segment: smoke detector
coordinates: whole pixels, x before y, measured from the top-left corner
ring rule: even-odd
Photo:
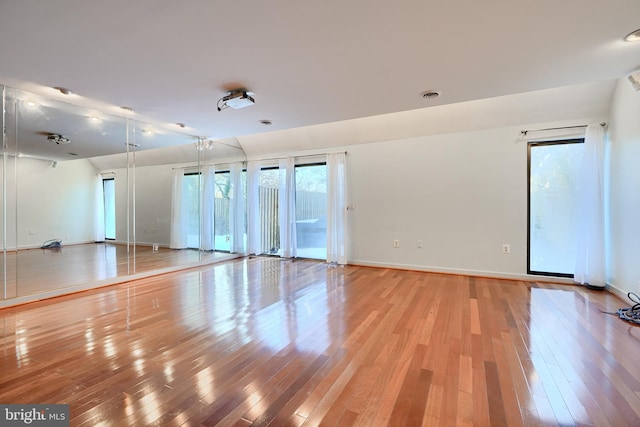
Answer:
[[[70,143],[70,139],[59,134],[49,134],[46,139],[59,145],[63,144],[67,144]]]

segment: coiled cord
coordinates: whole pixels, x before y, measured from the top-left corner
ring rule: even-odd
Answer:
[[[625,308],[620,308],[617,312],[618,316],[622,319],[636,324],[640,324],[640,298],[636,293],[629,292],[627,295],[631,302],[635,303],[633,306]]]
[[[621,319],[634,324],[640,325],[640,297],[636,294],[630,291],[627,295],[630,301],[634,304],[630,307],[621,308],[616,311],[618,312],[610,312],[600,311],[606,314],[617,315]]]

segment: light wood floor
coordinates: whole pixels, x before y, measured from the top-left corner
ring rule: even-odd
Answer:
[[[371,426],[396,425],[421,426],[549,426],[553,425],[640,426],[640,329],[602,312],[629,305],[610,294],[567,285],[541,284],[351,266],[336,269],[318,262],[252,258],[159,276],[27,305],[0,310],[0,403],[68,403],[74,426],[133,426],[284,425]]]
[[[204,257],[212,260],[228,258],[229,254],[214,252],[201,252],[192,249],[176,250],[161,248],[155,253],[150,246],[130,246],[108,243],[89,243],[91,244],[66,245],[59,249],[33,249],[6,252],[6,264],[0,261],[0,277],[4,277],[2,270],[6,266],[7,288],[7,298],[31,295],[51,290],[62,289],[76,285],[96,283],[108,279],[170,267],[175,267],[199,262]]]

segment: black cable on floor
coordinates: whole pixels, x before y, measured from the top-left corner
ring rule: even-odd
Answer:
[[[640,325],[640,297],[636,294],[630,291],[627,295],[628,297],[634,305],[630,307],[622,308],[618,309],[617,312],[607,312],[600,310],[602,312],[606,314],[618,315],[621,319],[635,324]]]

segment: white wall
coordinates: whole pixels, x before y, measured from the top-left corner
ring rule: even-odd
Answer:
[[[349,213],[351,244],[349,259],[352,263],[513,278],[526,277],[527,237],[527,143],[518,139],[520,131],[528,126],[502,128],[349,146],[348,155],[349,202],[356,208]],[[502,254],[502,244],[510,244],[511,254]],[[393,239],[400,240],[400,248],[393,249]],[[418,240],[422,241],[423,248],[418,248]],[[534,124],[533,128],[547,127]]]
[[[155,243],[165,246],[169,246],[173,169],[174,165],[163,165],[159,166],[135,167],[135,215],[136,219],[135,238],[137,244],[151,244]],[[133,198],[133,192],[127,193],[127,180],[134,182],[133,170],[127,179],[127,170],[124,168],[107,171],[115,173],[116,211],[116,241],[127,242],[127,197]],[[133,242],[133,225],[131,222],[129,239]],[[132,212],[133,206],[131,202],[129,208]],[[133,219],[133,214],[129,217]]]
[[[7,244],[7,249],[39,247],[44,241],[55,238],[63,238],[63,244],[84,243],[93,241],[95,233],[94,226],[94,206],[96,170],[87,160],[76,160],[60,162],[53,169],[51,161],[26,158],[7,157],[7,167]]]
[[[620,78],[614,96],[609,123],[610,158],[609,173],[609,215],[610,221],[608,281],[619,293],[624,294],[628,292],[640,293],[640,142],[640,92],[636,92],[626,78]]]
[[[136,168],[136,242],[143,244],[151,244],[156,243],[168,247],[170,238],[171,201],[172,197],[173,175],[172,166],[162,165],[164,166],[152,166],[140,168]]]

